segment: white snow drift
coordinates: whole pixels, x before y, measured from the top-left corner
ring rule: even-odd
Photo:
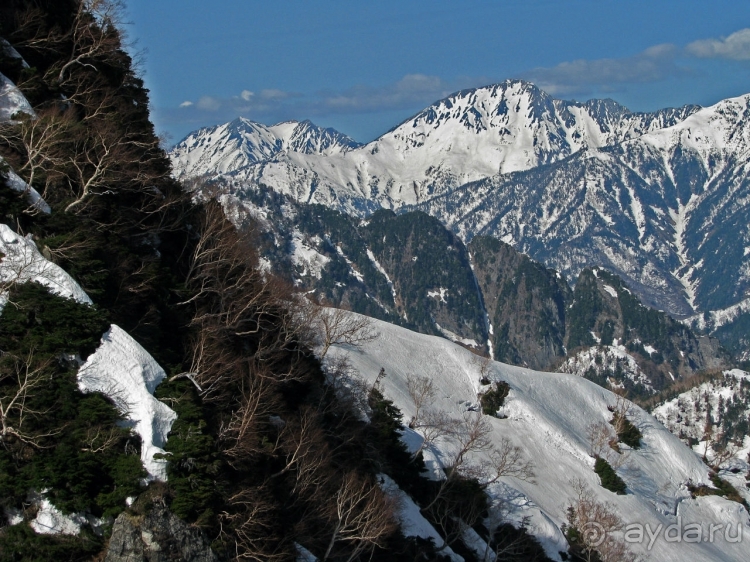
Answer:
[[[40,253],[30,236],[24,237],[17,234],[5,224],[0,224],[0,251],[3,255],[0,259],[0,313],[7,302],[8,295],[7,290],[14,284],[18,283],[37,282],[48,288],[51,292],[60,296],[71,298],[81,303],[92,304],[91,300],[75,280],[60,267],[44,258]]]
[[[166,460],[153,458],[156,453],[165,453],[162,448],[167,440],[167,436],[177,415],[173,410],[153,397],[153,392],[166,375],[164,371],[147,351],[139,345],[134,339],[118,326],[114,325],[102,336],[101,344],[95,353],[90,356],[78,372],[79,388],[84,392],[100,392],[109,397],[132,424],[135,431],[142,439],[141,459],[152,480],[166,481]]]

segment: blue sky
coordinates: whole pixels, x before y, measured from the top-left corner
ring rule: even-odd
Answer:
[[[143,54],[142,72],[150,91],[156,131],[169,134],[173,143],[196,128],[228,121],[240,115],[268,124],[289,119],[310,119],[319,125],[333,127],[362,142],[370,141],[427,105],[461,88],[482,86],[509,78],[527,78],[557,98],[582,100],[609,96],[637,112],[690,103],[709,105],[727,97],[750,93],[750,1],[726,0],[540,0],[454,1],[264,0],[125,0],[128,36]]]

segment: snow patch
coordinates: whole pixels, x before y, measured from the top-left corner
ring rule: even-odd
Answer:
[[[167,481],[166,460],[153,458],[156,453],[164,453],[163,448],[172,425],[177,416],[173,410],[153,397],[154,390],[166,376],[165,372],[148,353],[126,332],[114,324],[102,337],[100,346],[78,371],[78,385],[82,392],[101,392],[110,398],[142,439],[141,460],[151,480]]]
[[[385,278],[388,285],[391,290],[395,307],[397,299],[395,288],[392,281],[385,270],[375,257],[371,250],[368,248],[366,253],[373,265]],[[404,313],[404,318],[407,319],[405,311]]]
[[[601,375],[607,371],[615,373],[619,364],[624,376],[641,385],[649,392],[655,392],[650,383],[650,379],[644,374],[633,357],[627,351],[624,345],[619,345],[616,338],[612,345],[593,347],[583,350],[571,357],[567,358],[559,368],[560,372],[572,374],[583,377],[591,368],[597,375]]]
[[[6,291],[0,290],[0,313],[7,302],[8,297],[7,288],[18,283],[36,282],[45,286],[53,293],[60,296],[73,299],[80,303],[93,304],[91,300],[75,280],[60,267],[44,258],[40,253],[30,235],[23,237],[15,233],[6,224],[0,224],[0,251],[3,255],[0,259],[0,288],[6,288]]]
[[[38,192],[38,191],[29,185],[19,176],[12,170],[9,169],[7,173],[6,184],[12,189],[19,192],[25,193],[28,201],[35,210],[47,214],[51,214],[51,209]],[[4,159],[0,156],[0,165],[4,163]]]
[[[47,499],[43,497],[38,505],[38,511],[35,519],[30,522],[30,526],[37,534],[61,535],[71,535],[75,536],[79,534],[82,526],[88,522],[86,518],[79,514],[65,515],[58,509]]]
[[[292,246],[292,261],[294,265],[302,270],[301,275],[310,275],[318,279],[322,278],[322,271],[330,260],[330,258],[320,253],[305,242],[301,233],[296,230],[293,235]],[[315,243],[320,243],[320,238],[311,240]]]
[[[336,245],[336,251],[345,261],[349,267],[352,274],[360,283],[364,283],[364,276],[355,268],[354,264],[345,254],[342,249],[340,245]]]
[[[307,549],[298,543],[294,543],[295,548],[297,551],[297,555],[296,562],[317,562],[318,558]]]
[[[742,314],[750,312],[750,298],[746,298],[738,303],[724,309],[716,310],[705,313],[700,313],[689,317],[682,320],[682,322],[693,328],[712,331],[732,322]]]
[[[447,303],[445,297],[449,291],[445,288],[442,287],[435,291],[428,291],[427,294],[428,298],[435,298],[439,299],[442,303]]]
[[[398,511],[397,516],[401,524],[401,529],[405,537],[415,536],[426,539],[432,539],[436,547],[439,548],[446,542],[424,516],[422,516],[420,509],[408,494],[401,490],[394,480],[385,474],[379,474],[378,478],[380,486],[386,493],[397,501],[398,505]],[[463,561],[463,558],[453,552],[451,548],[446,546],[445,552],[453,561]]]
[[[473,339],[463,338],[453,332],[442,327],[436,322],[433,322],[437,328],[441,333],[445,337],[455,343],[459,343],[471,347],[478,348],[479,344]]]
[[[709,427],[712,435],[716,436],[725,431],[724,410],[731,405],[734,410],[741,409],[740,418],[750,416],[750,406],[748,402],[748,385],[750,374],[738,369],[723,371],[723,378],[706,381],[657,406],[651,413],[674,434],[680,437],[686,444],[692,440],[694,449],[698,455],[706,455],[710,462],[717,454],[705,438],[706,431]],[[738,474],[744,478],[750,468],[748,457],[750,450],[750,437],[746,436],[741,446],[734,446],[734,454],[721,466],[726,469],[733,468],[738,469]],[[736,489],[750,502],[750,493],[742,482]],[[731,472],[725,476],[731,479]],[[710,424],[706,423],[710,415]]]
[[[28,101],[14,83],[0,72],[0,122],[5,122],[10,121],[13,115],[19,112],[25,113],[36,119],[36,115]]]
[[[604,283],[603,288],[611,297],[616,298],[618,297],[617,292],[612,286],[605,284]]]

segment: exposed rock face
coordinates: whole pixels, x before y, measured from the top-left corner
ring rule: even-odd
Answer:
[[[122,513],[115,521],[106,556],[104,562],[163,562],[174,561],[197,562],[218,562],[219,559],[211,549],[207,540],[199,530],[190,527],[162,505],[156,505],[146,516],[138,516]]]
[[[704,370],[726,368],[729,358],[716,339],[706,336],[700,336],[662,312],[643,306],[637,297],[629,290],[618,276],[599,268],[584,269],[578,279],[570,306],[567,310],[566,343],[569,354],[575,355],[581,350],[598,346],[604,352],[610,347],[627,353],[635,360],[645,377],[646,384],[656,390],[661,390],[669,386],[674,381]],[[613,372],[608,375],[621,382],[624,376],[628,376],[628,369],[621,365],[623,372]],[[597,358],[595,370],[607,367],[607,360]]]
[[[492,349],[495,360],[539,370],[556,370],[584,374],[593,365],[597,375],[591,379],[607,387],[608,380],[639,381],[643,388],[628,387],[634,394],[648,395],[700,370],[726,368],[729,358],[716,340],[701,335],[659,311],[644,307],[633,288],[626,286],[620,277],[601,268],[585,270],[577,279],[575,295],[564,275],[537,262],[496,238],[476,235],[467,246],[433,217],[420,212],[396,213],[382,209],[363,221],[323,206],[296,203],[268,190],[258,190],[244,204],[229,198],[223,200],[229,216],[240,227],[258,233],[260,255],[269,269],[327,304],[360,313],[427,334],[443,336],[485,354]],[[561,368],[565,359],[574,361]]]
[[[468,247],[472,259],[477,282],[484,297],[487,314],[493,329],[491,337],[495,358],[500,361],[527,366],[541,370],[547,368],[557,359],[565,355],[564,347],[566,302],[571,298],[572,294],[565,280],[555,272],[544,267],[497,239],[486,237],[475,237]]]

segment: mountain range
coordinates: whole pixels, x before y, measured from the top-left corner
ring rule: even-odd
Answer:
[[[750,252],[748,159],[750,155],[750,95],[722,101],[710,108],[691,106],[637,114],[611,100],[592,100],[584,103],[556,100],[528,82],[508,81],[494,86],[462,91],[435,103],[367,145],[358,146],[348,138],[306,123],[268,128],[281,132],[304,127],[309,137],[330,139],[323,150],[295,149],[286,137],[273,141],[276,151],[257,141],[259,125],[243,120],[195,132],[174,147],[171,156],[177,178],[200,177],[220,180],[233,195],[241,200],[248,189],[260,187],[283,193],[300,202],[317,203],[364,218],[381,207],[401,212],[416,208],[434,216],[466,242],[479,234],[495,237],[562,273],[571,284],[585,267],[601,266],[619,275],[645,303],[681,319],[716,313],[744,302],[750,290]],[[737,350],[747,351],[747,342],[738,333],[747,313],[741,311],[721,328]]]
[[[97,11],[118,3],[9,0],[0,7],[0,560],[217,561],[525,562],[555,560],[744,560],[750,494],[750,374],[735,368],[716,339],[695,330],[727,330],[741,323],[748,301],[680,321],[648,306],[611,267],[587,264],[573,281],[495,236],[473,233],[417,208],[468,189],[447,183],[421,199],[415,182],[411,201],[397,200],[396,180],[376,198],[356,196],[354,184],[337,188],[354,207],[315,204],[233,176],[235,169],[279,170],[294,159],[327,165],[361,159],[374,148],[304,121],[265,126],[243,120],[202,134],[182,153],[197,181],[178,182],[151,124],[147,91],[123,48],[115,22]],[[461,107],[440,103],[387,138],[426,161],[441,151],[409,133],[456,129],[462,147],[492,146],[479,122],[497,113],[519,146],[499,150],[495,176],[477,178],[478,160],[446,162],[440,173],[459,182],[517,178],[564,165],[587,153],[612,151],[702,114],[694,108],[648,116],[632,114],[609,102],[579,104],[545,99],[547,110],[527,116],[542,127],[529,136],[520,125],[523,103],[491,106],[477,91],[460,93]],[[492,93],[530,97],[531,85],[507,82]],[[405,176],[419,167],[396,157],[379,161]],[[654,409],[655,418],[628,400],[629,396]]]

